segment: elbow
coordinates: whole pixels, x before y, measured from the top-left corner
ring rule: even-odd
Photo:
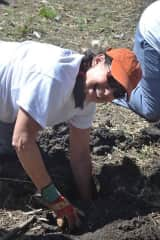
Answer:
[[[25,151],[30,151],[31,147],[32,149],[33,144],[35,141],[33,143],[33,139],[32,139],[28,137],[20,137],[22,136],[18,137],[19,138],[13,136],[12,141],[12,145],[15,150],[17,153],[18,154],[19,154]]]
[[[159,120],[160,120],[160,105],[159,101],[154,100],[154,101],[148,98],[144,98],[143,95],[140,95],[138,99],[138,96],[136,100],[135,101],[135,97],[133,98],[129,104],[130,108],[136,113],[147,120],[147,121],[151,122],[155,122]]]
[[[151,122],[155,122],[159,120],[160,120],[160,109],[159,109],[156,107],[151,109],[148,107],[149,108],[145,108],[142,114],[142,115],[147,121]]]
[[[159,120],[160,118],[160,116],[155,115],[155,116],[148,114],[145,116],[144,117],[145,119],[150,122],[155,122]]]

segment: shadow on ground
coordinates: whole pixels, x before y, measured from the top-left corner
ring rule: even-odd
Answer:
[[[120,161],[116,164],[107,162],[107,154],[102,165],[96,163],[94,182],[98,190],[96,197],[92,202],[84,202],[80,201],[75,187],[71,171],[67,154],[68,146],[68,132],[66,125],[60,125],[58,128],[50,130],[50,134],[43,133],[38,141],[47,167],[55,183],[60,190],[71,202],[84,211],[86,215],[82,220],[81,227],[71,234],[65,235],[54,227],[53,219],[49,218],[48,212],[45,208],[41,213],[47,220],[47,225],[37,220],[34,224],[35,231],[28,227],[27,235],[23,234],[24,240],[36,239],[34,240],[47,239],[118,239],[160,239],[159,224],[160,218],[159,213],[160,209],[160,205],[158,201],[160,189],[160,170],[158,162],[151,175],[144,175],[141,170],[136,164],[136,159],[129,157],[124,154]],[[5,155],[0,158],[1,165],[0,174],[1,178],[0,183],[0,190],[2,194],[0,196],[0,207],[9,211],[14,210],[28,211],[28,207],[34,209],[42,207],[35,197],[35,189],[33,185],[26,175],[19,162],[14,156]],[[95,151],[95,147],[106,151],[106,145],[109,152],[113,153],[115,146],[120,148],[122,143],[126,142],[126,148],[131,148],[135,142],[128,141],[129,137],[118,131],[114,132],[107,130],[105,131],[103,128],[92,132],[92,141],[91,145],[92,153],[97,154],[97,156],[104,155],[104,151]],[[141,131],[141,136],[136,138],[142,141],[138,141],[136,147],[140,148],[144,143],[142,140],[146,141],[146,136],[153,139],[157,135],[159,125],[153,127],[158,129],[152,137],[154,131],[148,129]],[[54,144],[50,145],[51,138],[54,132]],[[160,139],[156,137],[156,143]],[[47,134],[48,140],[45,139]],[[39,230],[37,233],[37,227]]]

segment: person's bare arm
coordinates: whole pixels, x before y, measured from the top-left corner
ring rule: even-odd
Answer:
[[[84,200],[90,200],[92,196],[91,191],[91,185],[92,171],[92,167],[90,155],[89,138],[90,140],[89,134],[90,136],[90,129],[79,129],[72,126],[70,126],[70,160],[71,166],[75,180],[77,186],[81,197]]]
[[[80,222],[77,209],[74,208],[67,199],[63,197],[55,187],[50,176],[49,175],[42,158],[38,147],[36,143],[36,139],[38,131],[42,129],[41,128],[38,123],[29,116],[23,109],[19,109],[13,135],[12,141],[12,145],[14,146],[19,159],[24,169],[31,179],[39,191],[43,192],[47,187],[52,188],[52,194],[49,190],[49,194],[51,202],[46,201],[46,205],[55,212],[58,218],[66,217],[68,221],[69,226],[71,229],[75,226],[79,226]],[[56,191],[56,201],[55,198],[55,193]],[[48,200],[48,195],[47,198]]]
[[[41,190],[44,187],[51,183],[51,179],[47,171],[43,161],[38,147],[36,141],[37,134],[40,129],[41,131],[41,126],[22,109],[19,109],[16,121],[12,140],[12,144],[15,148],[18,157],[23,167],[37,188],[37,189]]]

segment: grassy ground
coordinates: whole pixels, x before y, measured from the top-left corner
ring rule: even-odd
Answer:
[[[70,0],[66,1],[65,0],[47,1],[30,1],[17,0],[13,1],[7,1],[11,4],[8,6],[0,6],[0,38],[7,40],[23,40],[30,39],[50,42],[54,44],[79,50],[90,45],[93,40],[100,40],[104,45],[115,46],[132,46],[133,42],[133,34],[137,21],[142,10],[147,5],[147,1],[131,0],[123,0],[120,2],[117,0],[98,0],[94,1],[88,0],[83,0],[82,2]]]

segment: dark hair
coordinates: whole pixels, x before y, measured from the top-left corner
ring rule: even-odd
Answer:
[[[84,87],[85,81],[85,74],[90,67],[91,67],[92,63],[93,57],[96,56],[92,50],[89,49],[83,53],[84,55],[84,56],[80,65],[79,72],[77,76],[76,82],[73,91],[73,95],[75,103],[75,107],[79,107],[83,109],[85,97]]]

